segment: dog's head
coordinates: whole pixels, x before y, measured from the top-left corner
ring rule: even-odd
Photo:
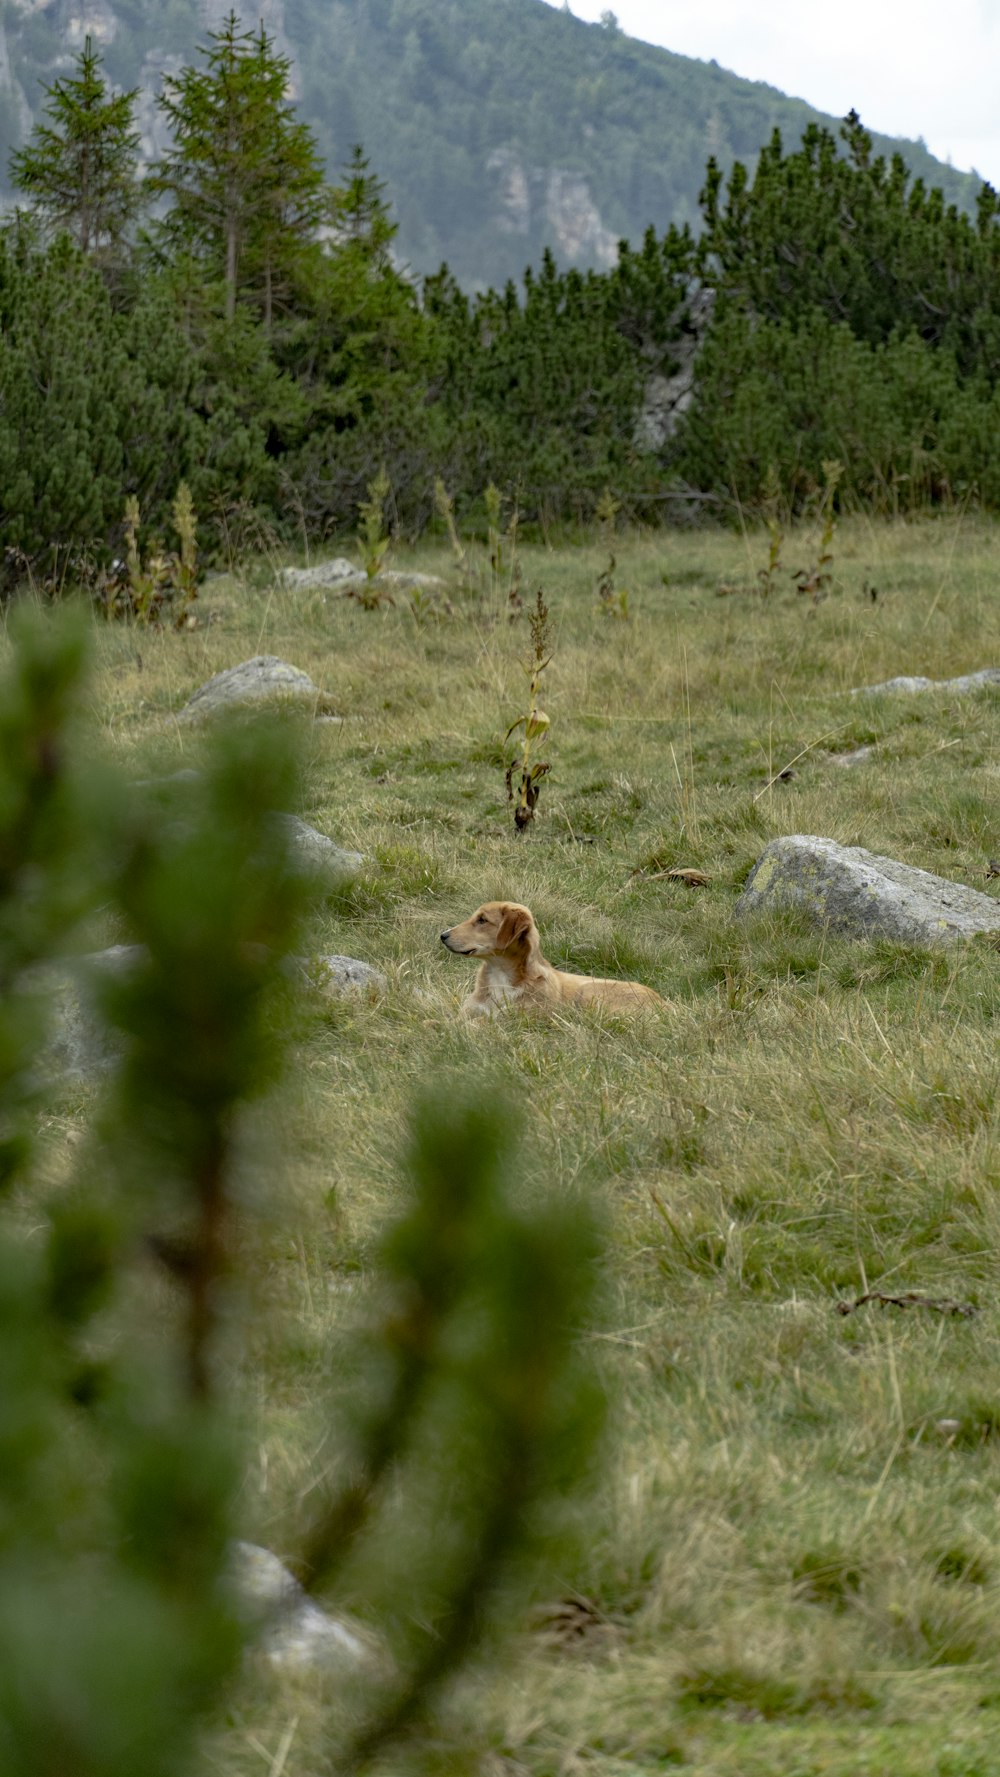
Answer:
[[[522,905],[506,902],[492,902],[483,905],[469,919],[441,933],[441,941],[450,950],[458,954],[480,957],[515,954],[521,950],[527,951],[537,943],[537,931],[531,911]]]

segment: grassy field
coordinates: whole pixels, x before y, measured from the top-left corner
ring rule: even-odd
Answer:
[[[556,637],[543,700],[552,721],[537,823],[515,838],[504,786],[502,734],[525,707],[527,622],[508,620],[505,596],[454,594],[450,617],[282,590],[264,565],[210,583],[190,634],[99,629],[93,715],[119,757],[167,771],[189,762],[197,740],[174,713],[211,672],[263,651],[308,670],[342,723],[301,719],[307,764],[302,816],[367,859],[361,876],[316,915],[314,947],[367,959],[389,975],[390,993],[333,1005],[302,1040],[271,1116],[272,1214],[256,1238],[260,1317],[243,1365],[257,1453],[246,1487],[246,1533],[282,1551],[299,1500],[331,1458],[313,1406],[330,1339],[357,1310],[377,1233],[402,1200],[400,1161],[411,1103],[429,1082],[460,1077],[483,1094],[502,1086],[528,1109],[522,1190],[596,1197],[608,1226],[603,1321],[587,1338],[610,1405],[600,1464],[576,1510],[580,1535],[545,1601],[580,1599],[572,1641],[521,1624],[501,1664],[467,1675],[441,1715],[442,1771],[608,1777],[685,1767],[700,1777],[880,1773],[970,1777],[996,1771],[1000,1713],[1000,1133],[997,1108],[998,949],[980,941],[942,953],[831,938],[788,919],[738,923],[733,904],[750,866],[774,834],[823,833],[991,891],[986,861],[1000,852],[1000,700],[994,692],[851,699],[848,691],[906,671],[941,678],[1000,662],[1000,551],[993,527],[955,518],[893,529],[846,522],[836,534],[832,593],[816,607],[784,584],[766,601],[752,591],[767,539],[700,531],[621,541],[616,577],[630,594],[627,622],[600,611],[597,548],[523,549],[525,599],[543,586]],[[531,905],[549,958],[564,967],[649,981],[667,1006],[639,1026],[594,1015],[457,1025],[472,966],[442,950],[437,933],[495,896]],[[325,1686],[256,1678],[208,1745],[210,1768],[231,1777],[314,1777],[325,1761]],[[867,1289],[952,1298],[979,1310],[973,1319],[871,1305],[843,1317],[836,1304]],[[395,563],[450,574],[445,552],[429,546]],[[692,865],[711,879],[695,891],[656,873]],[[787,567],[810,566],[807,532],[786,541]],[[75,1100],[63,1112],[66,1131],[89,1110]]]

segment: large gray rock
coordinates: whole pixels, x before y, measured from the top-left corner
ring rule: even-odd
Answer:
[[[799,909],[836,932],[928,945],[1000,930],[1000,901],[980,892],[858,847],[847,847],[822,837],[796,835],[770,841],[759,859],[736,905],[739,914],[772,909]]]
[[[343,848],[298,817],[290,814],[277,814],[273,818],[286,836],[290,854],[306,870],[313,874],[336,881],[355,873],[362,866],[364,859],[361,853]]]
[[[307,674],[274,656],[266,655],[254,657],[215,675],[196,691],[179,713],[180,720],[192,720],[213,714],[220,709],[275,699],[317,700],[321,694]]]
[[[909,694],[927,691],[946,691],[954,693],[964,693],[992,686],[1000,686],[1000,668],[984,668],[972,673],[941,681],[919,676],[899,676],[872,686],[856,688],[851,691],[851,696],[890,694]]]
[[[363,570],[346,558],[336,558],[317,563],[305,568],[286,567],[278,573],[279,584],[289,590],[306,592],[325,589],[362,574]]]
[[[381,990],[387,986],[385,975],[366,962],[342,955],[325,954],[309,959],[293,959],[296,969],[323,992],[337,997],[354,991],[371,988]]]
[[[270,1550],[254,1544],[238,1541],[230,1545],[228,1578],[238,1611],[252,1637],[253,1642],[269,1663],[281,1670],[301,1672],[318,1668],[358,1670],[372,1664],[373,1654],[370,1646],[348,1627],[315,1604],[287,1568]]]

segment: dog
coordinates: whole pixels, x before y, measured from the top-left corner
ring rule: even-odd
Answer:
[[[506,901],[486,903],[465,921],[439,934],[444,947],[457,954],[483,958],[473,991],[460,1008],[464,1017],[491,1016],[507,1003],[547,1008],[565,1005],[600,1005],[617,1012],[631,1012],[665,1003],[656,991],[641,983],[589,977],[558,970],[542,957],[537,927],[528,907]]]

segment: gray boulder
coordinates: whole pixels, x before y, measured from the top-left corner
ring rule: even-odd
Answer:
[[[318,1668],[359,1670],[373,1663],[372,1649],[346,1625],[316,1605],[281,1561],[269,1549],[239,1540],[230,1546],[228,1580],[238,1611],[260,1653],[278,1670],[301,1672]]]
[[[278,578],[279,584],[289,590],[305,592],[320,590],[335,586],[347,579],[360,575],[364,572],[346,558],[335,558],[303,568],[287,567],[279,571]]]
[[[303,868],[311,873],[335,881],[357,872],[365,860],[361,853],[343,848],[298,817],[290,814],[277,814],[273,818],[285,834],[291,855]]]
[[[856,688],[851,691],[851,696],[890,694],[909,694],[926,691],[946,691],[958,694],[993,686],[1000,686],[1000,668],[984,668],[972,673],[941,681],[919,676],[899,676],[872,686]]]
[[[800,909],[835,932],[927,945],[948,942],[986,932],[1000,931],[1000,901],[980,892],[859,847],[847,847],[822,837],[796,835],[770,841],[759,859],[737,903],[738,914],[774,909]]]
[[[276,657],[267,655],[255,657],[215,675],[196,691],[179,713],[180,720],[194,720],[211,715],[223,708],[251,704],[274,699],[318,700],[321,694],[308,675]]]

